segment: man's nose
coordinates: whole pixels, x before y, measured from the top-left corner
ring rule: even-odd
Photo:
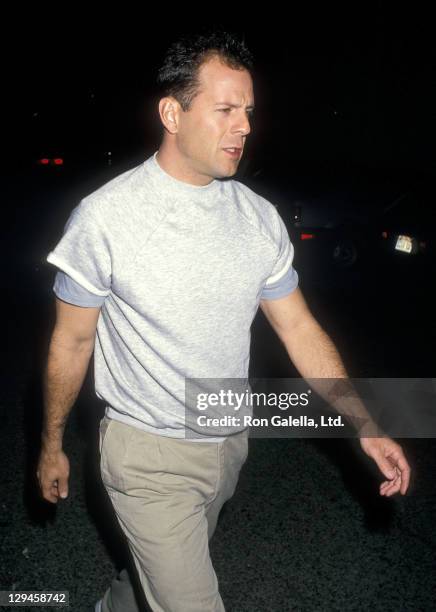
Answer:
[[[233,130],[235,132],[239,132],[243,135],[246,136],[251,132],[251,128],[249,119],[245,113],[243,115],[238,117],[237,121],[235,123]]]

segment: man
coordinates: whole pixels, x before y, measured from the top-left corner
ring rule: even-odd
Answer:
[[[44,498],[54,503],[68,495],[69,462],[61,448],[65,422],[80,389],[94,348],[96,394],[107,403],[100,428],[101,476],[129,545],[142,588],[152,610],[170,612],[208,612],[225,610],[207,547],[223,503],[233,495],[241,468],[247,457],[247,429],[239,428],[230,435],[185,439],[184,384],[186,378],[247,378],[251,325],[259,304],[303,378],[346,378],[345,368],[332,342],[312,316],[298,287],[298,276],[292,265],[294,250],[284,225],[273,205],[236,180],[226,180],[236,173],[250,130],[250,117],[254,108],[252,57],[243,43],[229,33],[217,32],[180,40],[170,47],[158,75],[163,92],[158,105],[164,135],[158,151],[139,166],[121,174],[81,201],[69,218],[62,239],[46,259],[59,268],[55,283],[57,320],[51,340],[44,382],[45,412],[38,476]],[[410,470],[400,446],[388,438],[360,437],[363,450],[374,459],[386,479],[379,489],[382,495],[407,492]],[[124,612],[138,609],[126,571],[121,573],[95,609]]]

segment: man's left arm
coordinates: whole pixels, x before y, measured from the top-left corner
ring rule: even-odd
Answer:
[[[315,319],[309,309],[299,287],[284,297],[277,299],[261,300],[260,306],[267,319],[285,347],[290,358],[302,377],[315,379],[328,378],[332,379],[349,378],[340,356],[332,340]],[[380,486],[380,495],[390,496],[400,491],[404,495],[408,489],[410,478],[410,467],[399,444],[388,437],[367,437],[359,435],[361,447],[367,455],[373,459],[386,479]],[[362,404],[359,410],[365,410]]]

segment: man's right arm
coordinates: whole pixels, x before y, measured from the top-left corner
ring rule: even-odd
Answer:
[[[56,297],[56,320],[50,341],[47,360],[43,377],[43,392],[44,412],[41,442],[41,451],[37,473],[43,498],[55,504],[60,497],[66,497],[68,493],[69,462],[62,450],[62,441],[67,419],[82,386],[94,348],[97,323],[101,307],[83,307],[67,303]]]

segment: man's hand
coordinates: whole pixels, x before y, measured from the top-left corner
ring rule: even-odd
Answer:
[[[63,450],[49,451],[43,449],[40,455],[37,474],[42,495],[44,499],[52,503],[56,503],[61,498],[66,498],[68,495],[69,461]]]
[[[383,474],[388,480],[384,481],[380,486],[380,495],[390,496],[400,491],[403,496],[408,489],[410,478],[410,467],[403,453],[401,446],[388,437],[378,437],[368,438],[362,437],[360,440],[361,446],[365,453],[374,460]]]

